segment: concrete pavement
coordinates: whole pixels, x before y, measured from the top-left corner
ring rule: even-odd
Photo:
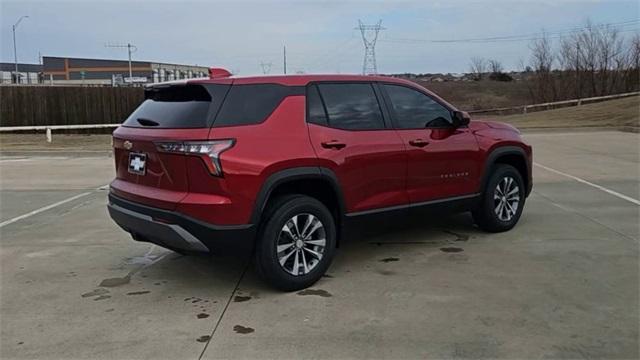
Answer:
[[[98,189],[112,178],[113,159],[105,156],[65,156],[56,158],[14,154],[0,158],[1,187],[0,223],[78,194],[87,195],[0,228],[0,355],[3,359],[24,358],[208,358],[639,358],[639,206],[616,196],[541,167],[534,168],[535,186],[519,225],[509,233],[485,234],[474,227],[468,215],[432,219],[349,241],[341,248],[327,276],[308,291],[281,294],[263,285],[245,259],[229,258],[184,257],[151,245],[134,242],[109,220],[106,210],[106,191]],[[583,179],[634,199],[639,199],[639,135],[619,132],[529,133],[536,163]]]

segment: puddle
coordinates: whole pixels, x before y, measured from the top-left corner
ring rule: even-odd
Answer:
[[[457,247],[444,247],[439,249],[443,252],[450,253],[456,253],[465,251],[461,248]]]
[[[303,296],[307,296],[312,295],[323,297],[332,297],[332,294],[331,294],[325,290],[319,289],[307,289],[300,291],[296,294]]]
[[[83,298],[96,296],[103,295],[109,293],[109,290],[100,288],[87,293],[81,295]]]
[[[453,241],[456,242],[465,242],[469,240],[469,235],[463,234],[458,233],[453,231],[447,230],[441,230],[445,233],[455,236],[457,238]]]
[[[104,287],[115,287],[124,285],[130,283],[131,279],[131,275],[129,274],[124,277],[118,278],[119,277],[104,279],[99,285],[99,286]]]
[[[147,294],[151,292],[149,291],[137,291],[133,292],[130,292],[125,295],[138,295]]]
[[[197,318],[200,319],[208,318],[211,315],[204,313],[199,313],[198,315],[197,313]]]
[[[199,342],[203,343],[208,341],[212,338],[211,337],[210,335],[203,335],[196,339],[197,342]]]
[[[379,274],[387,276],[395,275],[396,273],[393,271],[377,269],[376,272]]]
[[[253,333],[255,331],[253,328],[241,326],[242,325],[235,325],[233,328],[233,329],[236,333],[243,334]]]

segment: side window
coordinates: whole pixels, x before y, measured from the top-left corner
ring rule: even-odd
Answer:
[[[214,127],[227,126],[232,126],[256,124],[263,122],[276,108],[283,99],[290,94],[290,89],[286,86],[274,84],[257,84],[253,85],[233,85],[229,91],[223,104],[214,122]]]
[[[404,86],[385,84],[384,87],[391,101],[397,127],[403,129],[415,129],[429,127],[446,127],[452,124],[451,112],[446,108],[428,96],[420,92]]]
[[[380,107],[375,93],[371,84],[363,83],[350,83],[328,84],[318,84],[319,90],[327,110],[329,126],[342,129],[351,130],[363,130],[384,129],[385,127]]]
[[[311,85],[307,87],[307,92],[306,96],[307,100],[307,122],[326,126],[328,125],[326,113],[316,85]]]

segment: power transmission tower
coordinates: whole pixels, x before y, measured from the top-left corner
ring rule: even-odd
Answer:
[[[382,20],[380,20],[374,25],[369,25],[363,24],[361,20],[358,20],[359,26],[354,29],[360,30],[362,37],[363,42],[365,49],[362,74],[377,74],[377,69],[375,53],[375,47],[378,37],[379,31],[386,29],[381,26]]]
[[[271,68],[273,64],[272,62],[264,63],[266,62],[261,62],[260,65],[262,69],[263,74],[269,74],[271,70]]]
[[[129,43],[125,44],[105,44],[105,47],[114,48],[127,48],[128,52],[129,77],[129,82],[130,80],[133,85],[132,72],[132,64],[131,55],[132,53],[137,51],[137,47],[136,46]]]

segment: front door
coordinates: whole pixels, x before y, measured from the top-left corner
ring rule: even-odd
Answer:
[[[477,187],[478,165],[479,148],[475,137],[467,127],[456,128],[452,126],[452,110],[427,94],[407,86],[392,84],[382,84],[396,130],[402,140],[407,152],[407,193],[412,204],[472,194]]]

